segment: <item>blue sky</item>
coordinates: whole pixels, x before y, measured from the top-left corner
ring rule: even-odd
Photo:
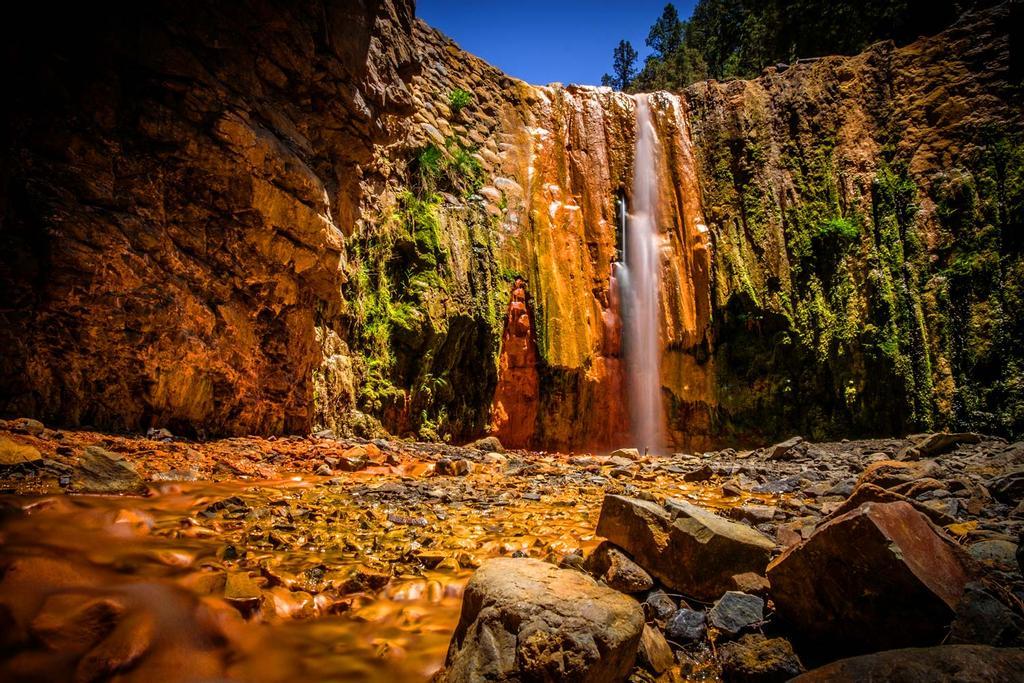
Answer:
[[[650,27],[660,15],[667,0],[546,0],[463,1],[447,0],[417,0],[417,15],[452,38],[464,49],[484,59],[509,74],[535,84],[554,82],[598,85],[603,73],[611,71],[612,51],[620,39],[630,40],[641,56],[640,64],[649,51],[644,42]],[[683,0],[673,3],[683,19],[689,18],[695,0]]]

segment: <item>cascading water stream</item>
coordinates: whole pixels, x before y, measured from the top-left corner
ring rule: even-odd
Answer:
[[[627,388],[633,439],[638,448],[659,452],[664,446],[663,412],[660,375],[659,309],[660,275],[660,236],[657,224],[657,169],[658,139],[651,119],[648,99],[645,94],[636,97],[637,134],[635,153],[631,212],[622,203],[622,211],[625,215],[623,262],[619,269],[618,284],[622,293],[625,313],[624,317],[623,338],[626,357]]]

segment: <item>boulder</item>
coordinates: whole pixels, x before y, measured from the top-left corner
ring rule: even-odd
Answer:
[[[830,655],[843,656],[897,647],[938,644],[942,640],[969,577],[970,560],[962,549],[929,523],[928,519],[905,502],[869,503],[821,525],[809,539],[786,550],[768,566],[767,575],[777,612],[805,642]]]
[[[714,475],[714,471],[707,463],[698,468],[685,473],[682,477],[683,481],[688,482],[700,482],[710,480]]]
[[[616,495],[605,495],[596,532],[623,549],[643,568],[669,588],[702,600],[714,600],[731,587],[733,575],[751,571],[762,575],[775,545],[771,540],[748,526],[727,520],[683,501],[669,500],[664,508],[652,502]]]
[[[743,630],[761,622],[763,618],[764,600],[760,597],[736,591],[728,591],[715,603],[708,613],[708,620],[711,625],[726,635],[734,636]]]
[[[899,649],[839,660],[818,668],[792,679],[792,683],[859,683],[863,681],[885,681],[889,683],[930,683],[940,681],[956,681],[962,683],[980,683],[994,681],[1020,681],[1024,665],[1024,650],[976,645],[945,645],[935,647]]]
[[[70,490],[80,493],[121,494],[139,494],[145,492],[146,485],[133,466],[118,455],[96,446],[87,446],[76,467],[72,477]]]
[[[587,575],[531,559],[496,558],[483,563],[466,586],[461,615],[450,644],[444,669],[438,680],[453,683],[491,681],[585,681],[589,683],[609,683],[625,680],[633,666],[644,626],[643,614],[639,604],[631,598],[599,584]]]
[[[994,498],[1001,502],[1012,505],[1018,503],[1024,499],[1024,469],[1015,470],[1003,475],[995,477],[987,482],[986,487]]]
[[[724,643],[718,650],[721,667],[721,676],[723,683],[780,683],[800,674],[804,670],[790,643],[782,638],[769,639],[759,634],[747,634],[737,641]]]
[[[628,557],[623,551],[606,541],[601,543],[586,559],[584,563],[584,569],[592,575],[616,590],[625,593],[636,593],[649,590],[653,587],[653,581],[650,575]]]
[[[39,436],[44,432],[45,428],[44,424],[36,419],[28,418],[19,418],[12,421],[10,424],[11,429],[17,432],[24,433],[34,436]]]
[[[609,454],[609,458],[621,458],[632,461],[637,461],[640,457],[640,451],[636,448],[621,448],[613,451]]]

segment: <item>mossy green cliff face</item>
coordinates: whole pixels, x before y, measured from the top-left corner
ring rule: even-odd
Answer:
[[[1017,435],[1024,433],[1024,334],[1021,235],[1024,206],[1024,160],[1020,58],[1014,59],[1005,29],[1010,5],[966,19],[940,36],[899,49],[883,43],[854,58],[827,58],[779,71],[771,68],[758,80],[697,84],[687,91],[707,219],[714,239],[714,362],[719,405],[715,433],[727,440],[798,432],[818,437],[907,431],[941,426]]]

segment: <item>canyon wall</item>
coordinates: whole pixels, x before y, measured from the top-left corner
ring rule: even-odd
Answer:
[[[635,130],[635,100],[604,88],[529,85],[509,77],[412,17],[411,4],[397,0],[284,3],[250,0],[194,10],[164,2],[106,13],[95,9],[9,28],[4,47],[15,81],[5,119],[0,205],[0,285],[3,291],[0,412],[64,424],[135,430],[160,425],[185,434],[300,433],[325,427],[358,434],[465,440],[492,432],[511,446],[560,449],[607,448],[629,442],[620,311],[611,265],[621,250],[616,201],[630,198]],[[800,432],[816,436],[897,432],[939,425],[1020,434],[1024,405],[1021,317],[1021,43],[1008,36],[1019,2],[973,16],[942,35],[899,48],[881,43],[860,56],[769,68],[759,80],[699,83],[680,94],[655,93],[649,100],[658,137],[662,379],[669,438],[676,447],[702,448]]]
[[[224,3],[98,3],[66,8],[24,8],[2,28],[6,74],[0,193],[0,317],[0,412],[36,416],[51,423],[135,430],[164,425],[184,434],[282,433],[308,430],[313,421],[313,369],[321,364],[314,324],[339,312],[345,237],[360,212],[362,188],[375,145],[395,135],[394,122],[412,111],[408,81],[419,67],[412,46],[413,7],[404,0],[356,0],[294,3],[248,0]]]
[[[719,400],[715,432],[726,441],[799,433],[822,437],[850,434],[890,434],[939,427],[1012,435],[1024,434],[1024,146],[1024,44],[1021,34],[1022,3],[1009,3],[965,18],[941,35],[898,48],[884,42],[853,58],[830,57],[789,67],[769,68],[758,80],[699,83],[688,90],[705,209],[714,244],[714,340],[711,357]]]

